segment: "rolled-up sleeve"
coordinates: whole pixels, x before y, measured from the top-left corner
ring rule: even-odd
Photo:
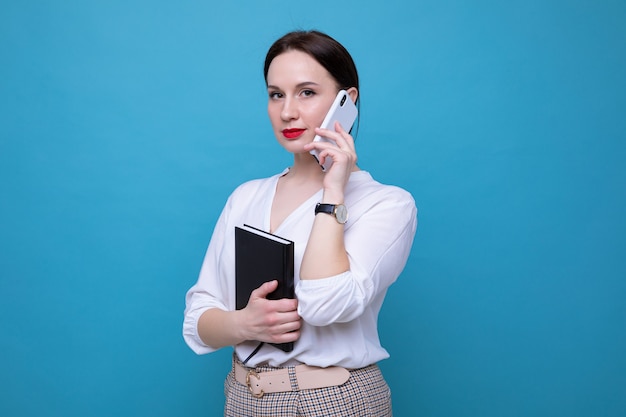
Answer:
[[[335,276],[314,280],[300,280],[296,287],[296,295],[298,299],[298,311],[304,321],[315,326],[324,326],[334,323],[349,322],[361,316],[371,303],[381,303],[386,290],[398,277],[406,264],[412,245],[417,225],[417,210],[412,196],[405,191],[391,186],[385,195],[355,204],[356,218],[350,221],[345,230],[345,245],[350,263],[350,270]]]
[[[185,297],[186,305],[184,313],[183,330],[183,337],[188,346],[197,354],[205,354],[218,350],[205,344],[198,334],[198,322],[202,314],[211,308],[228,309],[224,302],[230,299],[229,294],[230,290],[228,280],[223,278],[225,274],[223,269],[229,267],[228,262],[221,262],[226,255],[223,252],[227,223],[226,219],[229,208],[228,202],[217,222],[200,271],[198,280],[194,286],[189,289]]]

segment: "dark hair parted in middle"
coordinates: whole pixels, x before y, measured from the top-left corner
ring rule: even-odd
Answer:
[[[267,76],[269,67],[273,59],[279,55],[290,50],[297,50],[305,53],[311,56],[325,68],[336,81],[339,89],[347,89],[354,87],[359,91],[359,82],[357,70],[354,62],[351,56],[344,46],[331,37],[319,31],[311,30],[313,31],[296,31],[288,33],[276,41],[270,48],[266,56],[264,67],[264,77],[267,84]],[[357,97],[357,105],[359,100]]]

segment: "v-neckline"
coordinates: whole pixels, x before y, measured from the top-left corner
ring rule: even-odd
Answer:
[[[271,230],[271,213],[277,191],[278,183],[281,177],[285,175],[289,170],[289,167],[280,174],[275,176],[271,189],[270,203],[267,208],[264,217],[264,226],[265,230],[269,230],[272,234],[279,234],[280,230],[284,228],[286,224],[292,222],[297,213],[309,208],[314,200],[320,200],[323,190],[321,188],[305,200],[283,219],[281,223],[277,226],[275,230]]]

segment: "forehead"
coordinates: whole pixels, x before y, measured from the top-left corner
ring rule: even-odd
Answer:
[[[268,69],[267,80],[268,85],[283,87],[300,84],[306,82],[312,82],[320,84],[330,83],[335,84],[335,81],[328,71],[310,55],[301,51],[295,50],[291,50],[276,56],[272,61]]]

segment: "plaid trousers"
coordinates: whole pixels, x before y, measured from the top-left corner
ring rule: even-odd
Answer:
[[[227,376],[224,384],[226,397],[224,417],[392,417],[390,390],[378,366],[374,364],[363,368],[350,371],[350,378],[344,385],[317,389],[298,390],[294,368],[289,366],[292,391],[266,394],[259,398],[255,398],[250,392],[248,387],[236,381],[233,369]],[[254,370],[259,373],[276,369],[268,366],[260,366]]]

